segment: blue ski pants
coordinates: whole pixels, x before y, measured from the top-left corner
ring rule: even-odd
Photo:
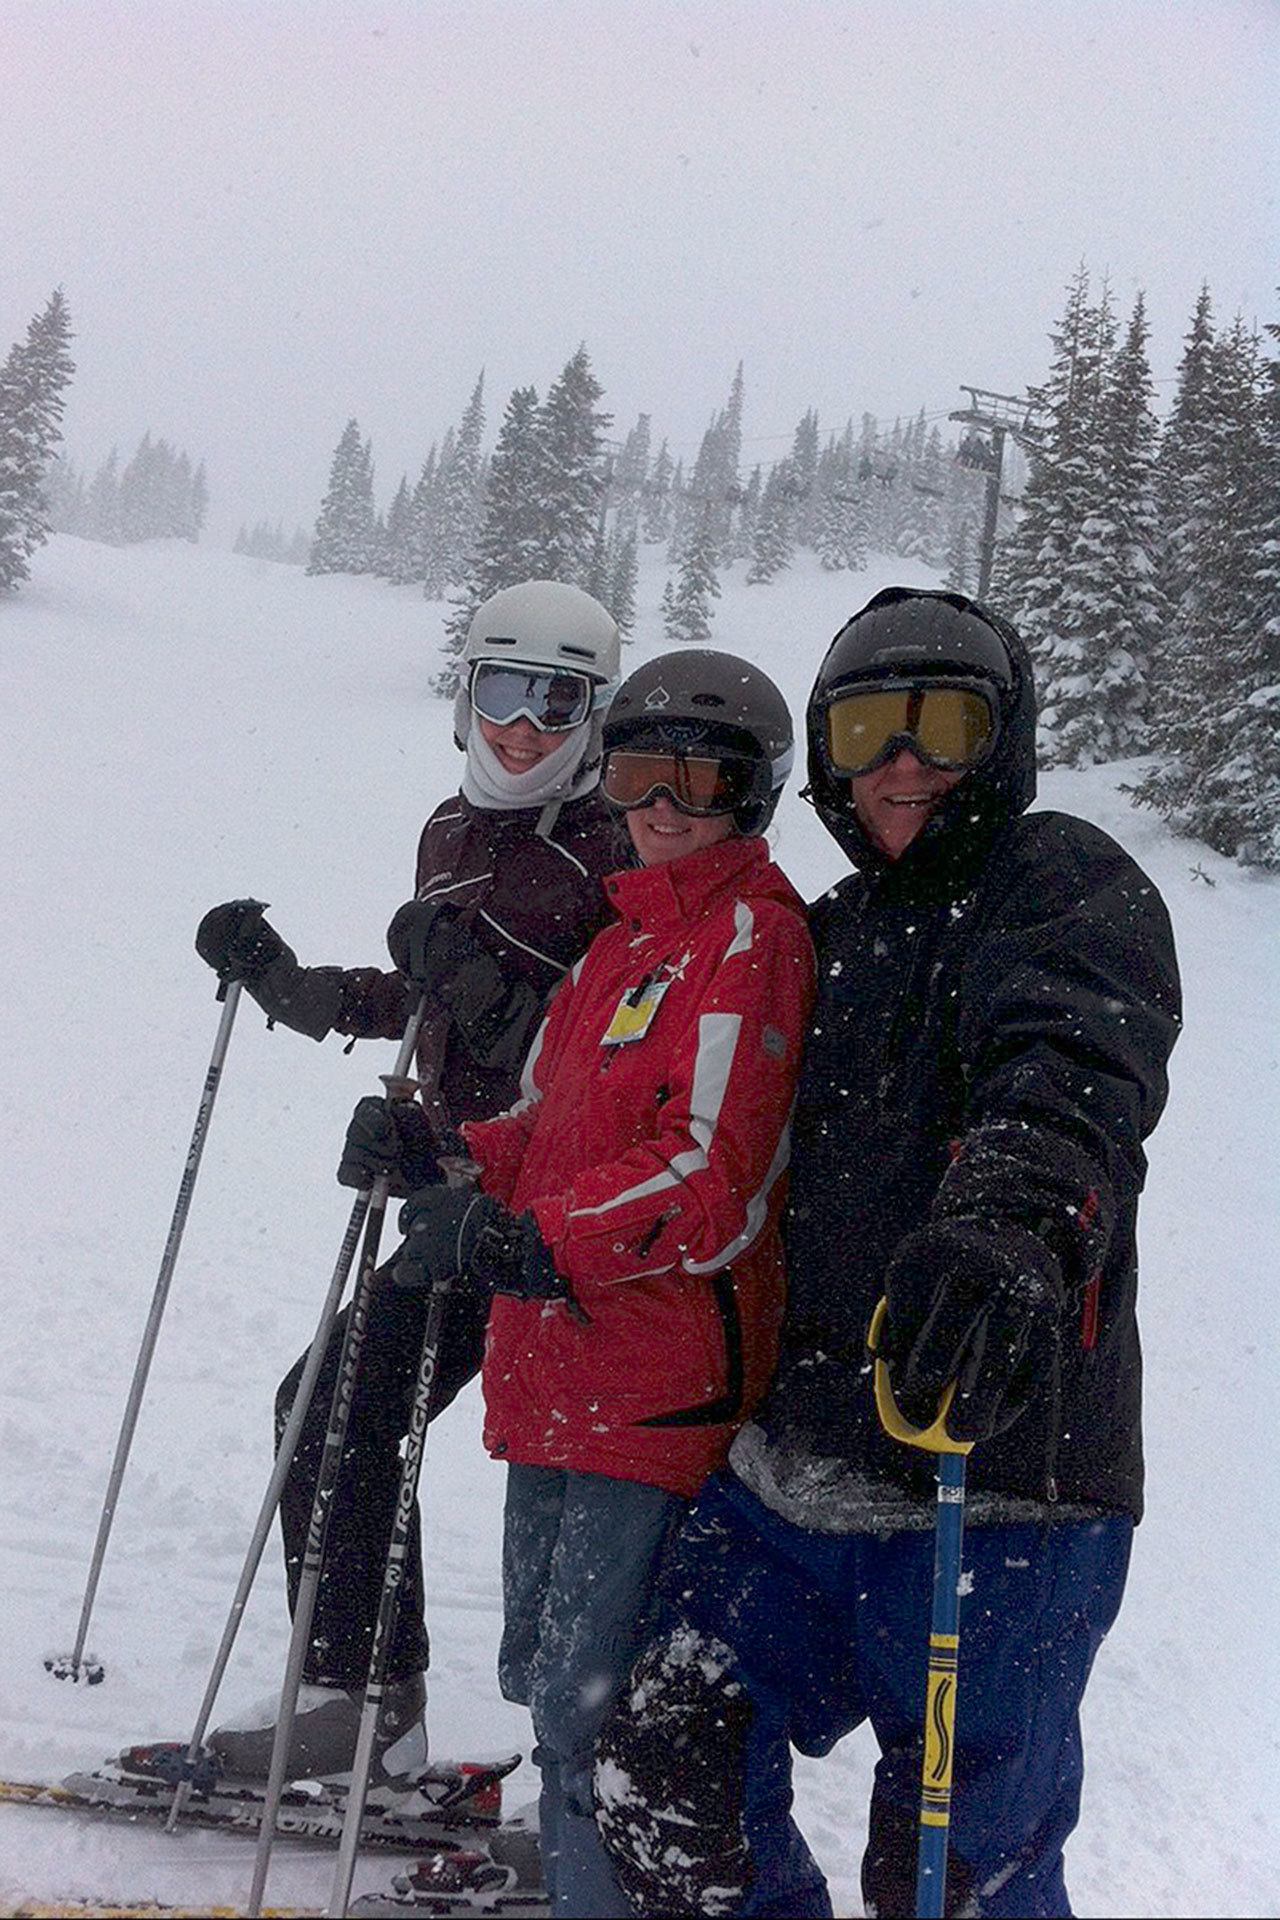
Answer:
[[[616,1868],[640,1910],[827,1918],[832,1911],[825,1881],[792,1816],[791,1747],[818,1756],[867,1719],[879,1743],[862,1880],[867,1909],[882,1917],[915,1913],[915,1874],[933,1552],[933,1531],[837,1536],[800,1529],[777,1516],[727,1473],[708,1484],[671,1547],[662,1580],[662,1623],[602,1740],[602,1766],[612,1758],[636,1805],[677,1809],[681,1831],[663,1832],[662,1821],[620,1823],[609,1841]],[[1079,1708],[1094,1657],[1120,1606],[1132,1538],[1132,1520],[1109,1516],[1080,1523],[972,1526],[965,1538],[947,1911],[995,1916],[1069,1915],[1062,1847],[1077,1821],[1083,1770]],[[698,1832],[703,1855],[681,1885],[663,1886],[661,1862],[677,1854],[688,1863],[688,1832]],[[682,1747],[673,1735],[681,1716],[700,1732]],[[663,1711],[663,1686],[680,1697],[675,1713]]]
[[[508,1470],[504,1525],[504,1625],[499,1657],[499,1681],[503,1697],[530,1707],[536,1741],[533,1757],[541,1772],[540,1835],[543,1870],[555,1920],[625,1920],[632,1910],[619,1888],[597,1830],[591,1805],[595,1738],[640,1649],[655,1629],[656,1570],[664,1544],[689,1503],[661,1489],[593,1474],[511,1464]]]

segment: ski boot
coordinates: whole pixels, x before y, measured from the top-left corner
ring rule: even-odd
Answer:
[[[304,1684],[299,1691],[285,1769],[285,1778],[332,1781],[349,1779],[354,1761],[363,1703],[363,1693]],[[422,1672],[412,1672],[389,1681],[383,1694],[369,1780],[375,1786],[419,1772],[426,1766],[425,1684]],[[240,1725],[215,1728],[208,1737],[208,1746],[225,1776],[248,1780],[267,1780],[276,1730],[277,1697],[244,1716]]]

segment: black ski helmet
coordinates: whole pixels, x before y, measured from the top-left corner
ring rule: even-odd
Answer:
[[[603,733],[604,753],[620,747],[692,750],[711,746],[747,759],[757,769],[750,798],[733,812],[734,825],[744,834],[760,834],[769,823],[794,761],[794,730],[787,702],[766,673],[741,657],[716,650],[686,646],[645,663],[624,680],[606,714]]]
[[[823,660],[809,698],[806,715],[809,789],[825,819],[828,810],[842,804],[823,752],[826,708],[834,697],[850,686],[886,678],[914,678],[980,682],[995,698],[1003,731],[1028,732],[1027,753],[1033,755],[1029,774],[1019,765],[1015,786],[1027,788],[1017,804],[1026,806],[1034,792],[1034,700],[1027,653],[1015,630],[984,604],[945,590],[891,587],[877,594],[838,631]]]

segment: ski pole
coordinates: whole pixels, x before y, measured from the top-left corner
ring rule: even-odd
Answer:
[[[307,1416],[369,1205],[369,1193],[360,1193],[354,1203],[319,1320],[277,1450],[273,1466],[220,1643],[182,1765],[174,1797],[166,1822],[166,1832],[175,1831],[189,1798],[198,1767],[205,1732],[225,1673],[262,1555]]]
[[[94,1656],[84,1657],[89,1624],[118,1499],[188,1214],[243,984],[234,979],[218,987],[222,1011],[183,1172],[111,1466],[103,1509],[101,1514],[74,1646],[71,1653],[45,1657],[44,1668],[58,1678],[95,1685],[105,1678],[103,1663]]]
[[[286,1775],[287,1760],[322,1568],[328,1524],[345,1446],[353,1393],[361,1361],[372,1302],[380,1239],[390,1188],[389,1176],[376,1178],[369,1192],[359,1270],[339,1360],[326,1435],[317,1477],[281,1695],[247,1909],[252,1917],[259,1915]],[[383,1076],[390,1099],[407,1074],[429,999],[424,993],[407,1025],[392,1075]]]
[[[398,1613],[403,1573],[432,1407],[444,1319],[451,1282],[448,1278],[433,1284],[425,1323],[410,1419],[379,1604],[371,1646],[368,1674],[347,1803],[327,1915],[343,1917],[347,1912],[368,1788],[379,1715],[384,1695],[391,1642]]]
[[[874,1390],[880,1422],[889,1436],[937,1455],[937,1504],[934,1569],[924,1729],[924,1749],[917,1860],[916,1909],[918,1920],[939,1920],[944,1915],[955,1733],[966,1458],[974,1443],[955,1439],[945,1429],[955,1389],[954,1381],[943,1391],[933,1423],[923,1430],[909,1425],[898,1408],[885,1364],[877,1357],[874,1366]],[[876,1356],[888,1302],[879,1301],[868,1333],[868,1349]]]

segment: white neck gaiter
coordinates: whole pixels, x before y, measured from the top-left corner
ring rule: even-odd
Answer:
[[[465,746],[466,764],[460,790],[468,801],[481,809],[508,810],[540,807],[551,801],[568,799],[590,790],[599,780],[599,722],[595,720],[572,730],[559,747],[527,772],[513,775],[504,769],[477,726],[469,726]]]

